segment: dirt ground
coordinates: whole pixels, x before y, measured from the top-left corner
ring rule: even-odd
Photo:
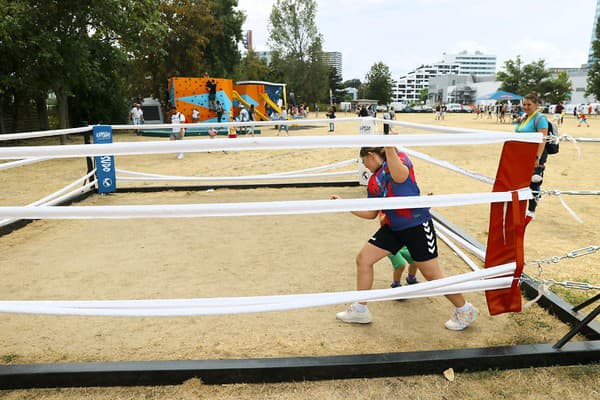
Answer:
[[[0,238],[0,300],[191,298],[329,292],[355,289],[355,255],[376,227],[376,222],[359,219],[347,213],[292,216],[170,219],[98,220],[41,220]],[[442,326],[451,314],[451,306],[443,297],[371,303],[374,322],[367,326],[346,325],[334,319],[344,305],[271,313],[205,317],[147,318],[64,317],[10,314],[0,314],[0,363],[11,364],[57,362],[139,360],[179,360],[359,354],[554,342],[568,331],[567,327],[536,306],[517,314],[489,317],[483,293],[470,293],[466,297],[481,310],[479,321],[463,332],[450,332]],[[598,366],[584,366],[467,374],[460,374],[453,383],[437,376],[259,385],[206,386],[195,379],[176,387],[0,391],[0,396],[10,399],[145,398],[267,398],[271,399],[346,398],[473,398],[568,398],[597,399],[600,371]],[[212,153],[189,153],[180,161],[172,154],[116,157],[116,168],[157,174],[195,176],[235,176],[291,171],[334,163],[356,157],[357,149],[329,149]],[[578,248],[600,244],[600,203],[597,196],[563,196],[564,201],[585,221],[582,225],[573,219],[556,196],[545,196],[538,210],[537,219],[528,227],[525,244],[527,261],[563,254]],[[334,193],[344,198],[364,198],[364,187],[339,188],[265,189],[128,193],[89,197],[80,205],[185,204],[226,202],[325,199]],[[85,162],[80,159],[50,160],[0,172],[2,187],[0,206],[25,205],[63,187],[85,173]],[[600,143],[580,143],[581,157],[574,144],[562,143],[560,153],[548,159],[544,190],[599,190],[600,181],[593,168],[600,156]],[[493,178],[500,153],[500,145],[421,147],[417,150]],[[413,158],[421,191],[442,194],[490,191],[490,186]],[[527,266],[526,273],[543,279],[582,281],[600,285],[599,253],[549,266]],[[439,208],[435,210],[482,243],[486,242],[489,206]],[[396,114],[399,120],[486,130],[511,131],[514,127],[464,114],[449,114],[445,121],[434,121],[432,114]],[[575,120],[568,117],[560,133],[578,137],[600,137],[600,119],[590,119],[591,128],[577,128]],[[470,269],[440,241],[440,262],[448,275],[464,273]],[[374,288],[388,288],[392,270],[387,259],[376,265]],[[327,125],[289,131],[291,135],[327,135]],[[359,131],[356,123],[337,123],[335,135],[354,135]],[[116,141],[167,140],[117,132]],[[569,291],[562,294],[579,303],[598,292]],[[122,182],[119,187],[162,186],[166,183]],[[22,145],[58,143],[57,138],[18,143]],[[400,134],[419,133],[413,129],[395,128]],[[266,127],[260,136],[274,136],[276,131]]]

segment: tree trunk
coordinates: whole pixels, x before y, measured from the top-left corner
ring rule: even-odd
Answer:
[[[5,99],[2,97],[0,97],[0,134],[3,134],[8,133],[5,122],[5,118],[4,105]]]
[[[47,94],[41,93],[35,98],[37,111],[39,122],[39,128],[41,131],[48,130],[49,128],[48,112],[47,105]]]
[[[69,127],[68,110],[68,96],[64,92],[56,93],[57,99],[57,104],[59,123],[59,129],[65,129]],[[67,144],[67,135],[60,135],[60,144]]]

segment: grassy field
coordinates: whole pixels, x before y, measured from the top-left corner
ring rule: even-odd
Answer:
[[[341,291],[354,288],[354,256],[375,226],[348,215],[329,214],[310,217],[297,216],[237,219],[234,224],[224,219],[101,221],[38,221],[0,239],[0,299],[48,299],[181,298]],[[483,294],[466,296],[483,311],[478,322],[462,333],[448,332],[441,326],[449,314],[447,301],[437,298],[372,304],[375,321],[368,327],[349,326],[336,322],[333,315],[340,307],[229,317],[135,319],[0,315],[0,364],[47,362],[198,359],[356,354],[543,343],[554,343],[570,329],[535,305],[521,313],[491,317],[487,313]],[[389,399],[597,399],[600,395],[600,365],[459,373],[453,382],[440,375],[270,384],[205,385],[195,378],[179,386],[86,388],[0,391],[2,399]],[[257,174],[308,168],[356,157],[356,150],[330,150],[216,154],[186,154],[185,160],[176,160],[174,155],[118,157],[117,168],[172,175],[215,176]],[[540,205],[537,220],[528,227],[525,246],[527,260],[545,258],[590,245],[600,245],[598,196],[564,196],[564,200],[585,222],[581,225],[571,218],[556,197],[547,196]],[[0,172],[3,184],[0,205],[20,205],[30,203],[81,176],[86,165],[81,159],[49,161]],[[332,189],[275,190],[136,193],[89,197],[83,204],[88,205],[224,202],[327,198]],[[600,144],[580,144],[581,156],[574,144],[562,143],[560,153],[549,160],[544,189],[569,190],[600,190],[600,181],[592,168],[600,157]],[[499,146],[446,146],[415,149],[487,176],[495,175]],[[439,194],[487,191],[489,186],[414,160],[421,191]],[[598,254],[543,267],[541,273],[534,264],[526,268],[527,274],[544,279],[585,281],[599,285]],[[466,114],[449,114],[445,121],[435,121],[432,114],[396,114],[399,120],[483,130],[511,131],[514,127]],[[486,243],[488,211],[487,206],[436,209],[482,243]],[[600,119],[590,119],[591,128],[577,128],[574,119],[568,117],[560,132],[575,137],[600,137]],[[449,274],[466,272],[468,268],[445,247],[440,250],[442,265]],[[388,287],[391,270],[384,260],[376,269],[375,288]],[[575,304],[597,293],[557,288],[557,293]],[[289,131],[291,135],[326,135],[327,126]],[[356,134],[356,123],[337,123],[335,135]],[[363,188],[342,188],[336,192],[346,198],[365,197]],[[116,141],[166,140],[119,133]],[[260,136],[275,136],[276,131],[265,128]],[[411,129],[397,128],[400,134],[413,133]],[[38,141],[53,144],[57,139]]]

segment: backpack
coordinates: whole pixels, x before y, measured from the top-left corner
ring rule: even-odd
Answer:
[[[545,144],[545,151],[549,154],[556,154],[559,152],[559,148],[560,136],[558,132],[558,127],[556,123],[552,121],[548,121],[548,140]],[[542,116],[539,112],[534,119],[534,127],[537,132],[537,124]]]

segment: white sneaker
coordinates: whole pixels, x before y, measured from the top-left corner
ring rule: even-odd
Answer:
[[[182,159],[184,158],[184,154],[182,153],[178,153],[176,158],[178,159]]]
[[[346,311],[343,311],[336,314],[336,318],[344,322],[349,323],[354,323],[367,324],[372,322],[372,318],[370,312],[366,306],[364,307],[364,311],[360,312],[357,309],[357,305],[353,302]]]
[[[445,323],[445,327],[450,330],[460,331],[466,328],[475,321],[477,317],[478,311],[474,306],[469,303],[470,308],[466,311],[460,312],[455,309],[453,314],[450,320]]]
[[[537,174],[533,174],[531,180],[532,183],[538,183],[542,182],[543,178],[541,175]]]

